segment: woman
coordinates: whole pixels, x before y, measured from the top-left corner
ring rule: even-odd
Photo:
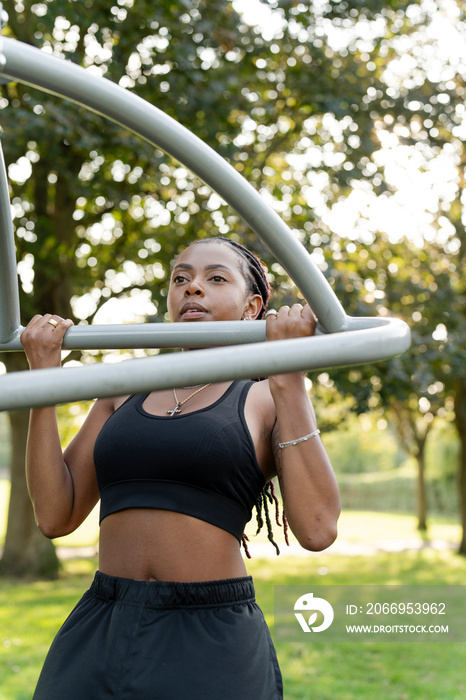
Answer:
[[[54,408],[32,409],[27,454],[27,479],[38,525],[48,538],[62,536],[76,530],[101,497],[99,568],[93,584],[62,627],[49,652],[33,700],[107,699],[274,700],[283,697],[281,676],[268,628],[254,598],[252,579],[247,574],[239,544],[253,506],[261,502],[266,484],[278,473],[288,524],[303,548],[320,551],[334,542],[340,502],[333,472],[319,435],[302,372],[271,377],[263,381],[226,382],[152,392],[146,395],[97,400],[80,431],[62,455]],[[196,242],[184,250],[173,263],[168,298],[168,312],[173,322],[219,321],[262,318],[270,294],[262,263],[244,247],[228,239],[216,238]],[[73,322],[49,314],[34,317],[21,337],[32,370],[60,365],[62,337]],[[297,304],[267,314],[267,341],[313,335],[316,320],[310,307]]]

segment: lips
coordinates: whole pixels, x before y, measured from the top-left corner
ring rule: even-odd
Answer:
[[[208,311],[200,304],[195,302],[189,302],[184,304],[180,311],[180,316],[186,318],[196,318]]]

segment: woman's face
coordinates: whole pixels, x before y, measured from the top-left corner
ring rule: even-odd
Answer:
[[[225,245],[213,242],[190,246],[180,254],[172,270],[167,305],[171,322],[200,321],[216,321],[239,320],[245,317],[255,318],[260,310],[262,302],[260,295],[250,294],[246,281],[240,269],[238,255]]]

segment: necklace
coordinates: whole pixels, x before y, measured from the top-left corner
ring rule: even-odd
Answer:
[[[174,399],[175,397],[176,404],[174,408],[167,411],[168,415],[169,413],[172,418],[176,414],[181,414],[181,407],[188,401],[201,391],[209,386],[210,386],[211,382],[202,386],[181,402],[178,398],[175,389],[173,389]]]

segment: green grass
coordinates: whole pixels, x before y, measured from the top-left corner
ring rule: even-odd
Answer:
[[[73,560],[66,563],[65,571],[60,580],[52,582],[35,581],[25,582],[0,580],[0,700],[30,700],[44,657],[56,631],[88,585],[96,566],[96,561],[88,560]]]
[[[285,700],[462,700],[466,695],[463,663],[466,644],[444,642],[366,642],[326,643],[314,640],[310,643],[277,643],[277,652],[284,679]],[[358,543],[374,546],[372,555],[354,556],[328,553],[310,554],[302,557],[254,558],[248,562],[248,570],[254,577],[257,596],[273,635],[273,611],[274,585],[410,584],[415,585],[464,584],[466,580],[466,559],[449,549],[438,551],[427,546],[420,549],[391,553],[376,551],[382,540],[424,544],[431,540],[459,543],[460,529],[455,517],[431,516],[427,538],[418,532],[416,517],[410,514],[344,510],[340,519],[338,543]],[[97,562],[95,558],[66,560],[60,580],[51,582],[34,581],[22,582],[0,580],[0,700],[30,700],[44,658],[55,633],[91,581]],[[83,525],[73,534],[55,541],[58,545],[83,546],[97,543],[99,511],[95,510]],[[3,535],[9,484],[0,480],[0,543]],[[282,548],[283,537],[275,527],[277,540]],[[257,538],[262,543],[267,538],[263,531]]]
[[[466,684],[463,665],[466,648],[462,643],[402,642],[313,643],[278,643],[277,651],[284,678],[286,700],[461,700],[466,696]],[[44,657],[56,630],[89,584],[97,564],[96,559],[76,559],[65,562],[64,572],[60,580],[52,582],[33,581],[28,583],[0,581],[0,700],[29,700]],[[254,577],[258,601],[273,632],[273,597],[275,584],[432,584],[463,584],[466,579],[466,560],[451,551],[437,551],[428,548],[418,551],[408,551],[396,554],[380,553],[369,556],[345,556],[325,554],[250,561],[248,569]]]
[[[314,638],[310,643],[277,643],[276,648],[284,679],[285,700],[431,700],[462,700],[466,695],[466,683],[463,664],[466,645],[460,643],[434,642],[358,642],[334,643],[316,642]],[[382,553],[361,557],[323,555],[289,559],[254,562],[250,569],[255,579],[258,600],[273,631],[273,586],[282,584],[337,585],[361,584],[462,585],[466,579],[466,560],[450,551],[440,552],[427,548],[420,551],[408,551],[396,554]]]

